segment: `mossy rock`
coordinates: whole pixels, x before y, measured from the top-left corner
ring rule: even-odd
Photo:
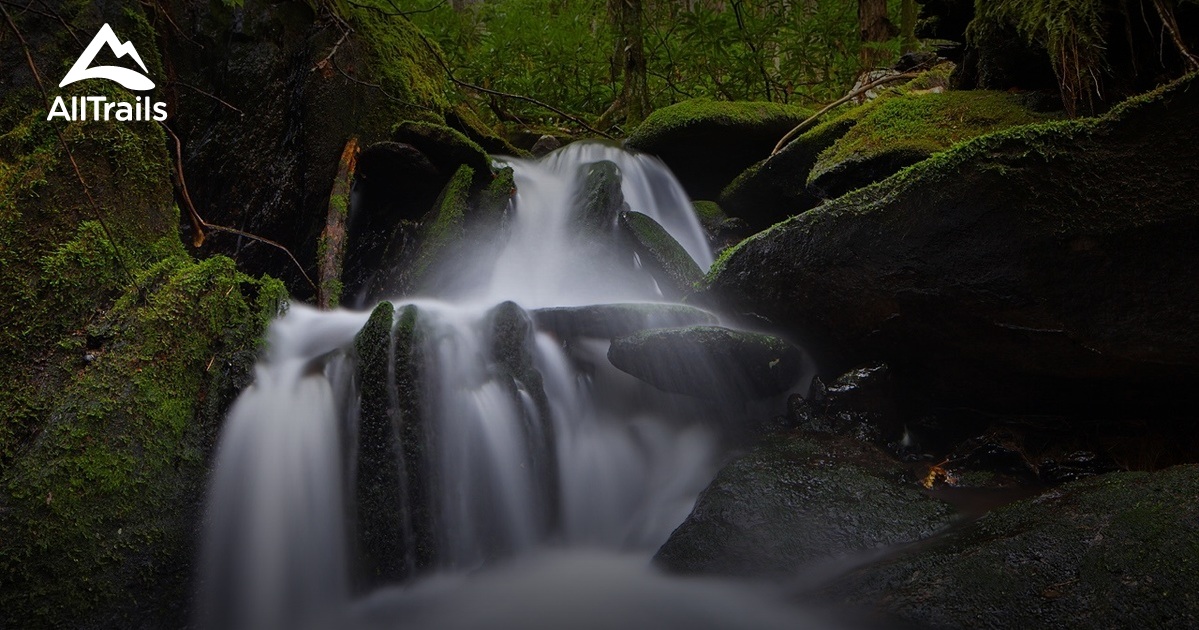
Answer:
[[[524,413],[525,442],[527,446],[528,460],[522,467],[527,465],[539,487],[539,494],[547,500],[537,502],[540,508],[538,513],[531,515],[543,533],[555,531],[559,524],[560,506],[559,469],[552,412],[544,385],[544,380],[533,359],[534,330],[532,319],[527,312],[514,302],[506,301],[491,309],[486,316],[489,326],[490,359],[495,373],[502,381],[514,407]],[[532,402],[535,410],[532,414],[522,399],[526,395]]]
[[[1157,472],[1112,473],[1059,486],[1036,498],[1020,501],[996,510],[934,544],[919,547],[892,560],[858,570],[811,596],[818,602],[834,600],[857,609],[872,610],[885,619],[913,627],[936,628],[984,627],[997,628],[1191,627],[1199,622],[1199,507],[1193,499],[1199,492],[1199,466],[1184,465]]]
[[[354,350],[359,397],[357,442],[353,450],[356,463],[354,497],[355,587],[362,592],[407,577],[404,511],[399,508],[407,503],[403,478],[400,415],[393,412],[391,390],[392,338],[395,310],[390,302],[382,302],[376,306],[365,326],[355,337]]]
[[[872,109],[873,104],[849,107],[805,132],[784,147],[780,152],[752,165],[739,175],[720,192],[719,204],[733,215],[745,220],[752,229],[759,231],[783,219],[803,212],[821,203],[824,199],[808,190],[808,177],[819,156],[852,128]]]
[[[929,497],[907,475],[903,466],[875,447],[843,437],[786,435],[774,438],[724,467],[697,500],[694,510],[656,554],[654,563],[672,572],[775,579],[789,577],[814,564],[926,538],[948,524],[953,512],[947,504]]]
[[[441,172],[454,173],[461,165],[469,166],[475,173],[472,187],[481,188],[492,180],[491,159],[481,147],[456,130],[432,123],[416,121],[405,121],[398,124],[392,131],[392,140],[412,146],[426,156]]]
[[[680,327],[695,325],[716,324],[719,319],[711,313],[688,305],[661,303],[629,303],[625,304],[605,304],[574,307],[559,307],[538,309],[532,312],[534,321],[539,329],[551,331],[560,338],[585,337],[607,339],[623,336],[650,329]]]
[[[911,387],[928,395],[995,408],[1113,415],[1132,408],[1140,418],[1149,404],[1165,411],[1185,408],[1177,394],[1199,384],[1199,277],[1185,253],[1199,248],[1199,222],[1192,183],[1199,180],[1199,141],[1188,121],[1199,114],[1199,94],[1193,76],[1131,101],[1102,118],[1019,127],[976,138],[918,164],[893,177],[788,220],[744,242],[717,261],[709,275],[710,291],[735,309],[756,312],[777,325],[828,340],[833,347],[824,359],[833,370],[880,357]]]
[[[749,166],[767,157],[776,142],[793,127],[808,117],[812,112],[804,108],[773,103],[691,100],[656,110],[632,133],[626,142],[628,147],[655,155],[668,165],[693,199],[715,199],[723,187]]]
[[[232,260],[220,256],[196,263],[179,253],[137,272],[137,282],[105,312],[97,313],[89,328],[67,335],[89,353],[59,367],[66,375],[39,408],[39,429],[0,476],[0,534],[7,543],[0,553],[0,574],[7,576],[0,600],[0,622],[13,627],[165,627],[187,623],[207,463],[225,407],[248,378],[248,364],[268,321],[277,314],[286,295],[281,282],[256,280],[238,272]]]
[[[622,176],[618,166],[613,162],[604,160],[580,166],[578,177],[580,187],[576,194],[576,205],[579,209],[578,218],[580,226],[580,235],[585,238],[611,234],[620,211],[626,206],[621,188]]]
[[[440,51],[416,26],[383,0],[329,3],[183,0],[166,7],[172,21],[189,36],[163,38],[165,54],[178,81],[169,85],[171,101],[177,104],[170,123],[184,144],[184,168],[191,197],[209,222],[237,227],[284,244],[305,269],[314,269],[318,239],[326,219],[328,197],[345,143],[355,136],[363,147],[389,139],[397,120],[465,128],[478,140],[488,135],[448,80]],[[239,237],[215,233],[202,251],[235,254],[250,273],[268,272],[284,279],[297,297],[305,298],[312,291],[287,256],[273,247],[246,246]],[[351,29],[343,41],[343,29],[329,25],[341,22]],[[441,177],[449,178],[457,164],[443,169]],[[482,187],[485,169],[476,169]],[[225,106],[204,93],[215,95]]]
[[[615,367],[644,381],[661,390],[711,400],[740,400],[770,396],[785,391],[797,382],[802,361],[802,353],[786,341],[769,335],[734,330],[716,326],[690,326],[688,327],[647,330],[614,339],[608,351],[608,359]]]
[[[1020,96],[1003,92],[973,91],[951,91],[938,93],[912,94],[886,99],[873,108],[829,147],[820,152],[808,175],[807,190],[823,199],[835,198],[849,191],[882,180],[904,168],[963,141],[1006,128],[1050,120],[1053,116],[1028,110]]]
[[[619,214],[617,221],[618,233],[637,257],[643,267],[654,279],[663,296],[668,299],[678,299],[692,292],[703,278],[703,272],[682,246],[659,224],[650,217],[639,212],[625,211]]]

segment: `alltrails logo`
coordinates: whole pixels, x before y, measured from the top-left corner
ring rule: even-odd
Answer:
[[[145,91],[153,89],[156,85],[146,75],[125,67],[115,66],[91,66],[96,56],[106,45],[118,59],[129,55],[145,73],[149,71],[131,42],[121,42],[108,24],[104,24],[61,82],[59,88],[84,79],[105,79],[113,81],[132,91]],[[166,102],[152,102],[150,97],[137,97],[133,103],[122,101],[111,101],[105,96],[71,97],[69,103],[61,96],[57,96],[52,105],[47,120],[61,117],[70,121],[100,120],[135,121],[163,121],[167,119]]]

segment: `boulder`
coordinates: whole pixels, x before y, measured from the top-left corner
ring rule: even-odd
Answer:
[[[907,627],[934,628],[980,627],[998,629],[1128,627],[1194,627],[1199,621],[1199,506],[1193,498],[1199,493],[1199,466],[1186,465],[1154,473],[1139,472],[1113,473],[1059,486],[1042,495],[999,508],[942,539],[885,562],[856,571],[809,595],[812,601],[841,603],[858,611],[872,609],[885,620]]]
[[[635,129],[626,142],[627,147],[656,155],[668,165],[692,199],[715,199],[723,187],[749,166],[767,157],[777,141],[793,127],[808,117],[812,112],[803,108],[772,103],[710,101],[697,99],[680,103],[657,110]]]
[[[708,297],[719,297],[735,309],[759,314],[779,326],[832,342],[823,357],[827,369],[880,357],[911,387],[944,401],[968,402],[998,409],[1068,409],[1112,414],[1119,402],[1135,407],[1180,405],[1177,393],[1199,384],[1199,273],[1188,255],[1199,246],[1199,215],[1192,183],[1199,180],[1199,139],[1189,121],[1199,114],[1199,91],[1192,76],[1125,104],[1104,118],[1041,124],[985,136],[934,156],[897,176],[804,213],[741,243],[712,267]]]
[[[788,401],[788,421],[792,427],[806,432],[848,435],[863,441],[877,442],[897,438],[902,426],[898,403],[889,369],[886,364],[876,363],[853,369],[843,374],[827,386],[818,376],[814,379],[807,396],[793,394]]]
[[[714,324],[718,322],[718,317],[708,312],[688,305],[661,303],[629,303],[625,304],[606,304],[575,307],[544,308],[533,311],[533,319],[538,328],[551,331],[560,338],[586,337],[608,339],[628,335],[648,329]]]
[[[539,137],[530,149],[530,153],[535,157],[542,157],[562,147],[564,143],[555,136],[546,134]]]
[[[362,592],[405,577],[406,542],[403,506],[406,502],[400,442],[400,415],[392,413],[389,376],[392,360],[391,356],[394,307],[390,302],[382,302],[373,310],[367,323],[354,339],[356,374],[360,396],[355,457],[350,459],[356,463],[354,497],[355,586]]]
[[[605,160],[579,166],[579,175],[580,187],[576,194],[576,206],[580,208],[578,218],[583,236],[609,235],[614,228],[618,214],[623,208],[627,208],[621,188],[622,178],[618,166],[613,162]]]
[[[476,189],[486,185],[491,179],[491,159],[483,149],[460,132],[447,126],[426,122],[409,120],[400,123],[392,129],[392,140],[399,143],[410,145],[425,155],[438,170],[444,173],[454,173],[463,165],[469,166],[474,172],[472,186]]]
[[[801,213],[821,203],[822,198],[808,190],[807,182],[809,174],[819,155],[850,130],[870,110],[870,106],[852,107],[805,132],[787,145],[779,152],[751,166],[739,175],[720,193],[719,202],[729,213],[746,221],[753,230],[760,231],[790,216]]]
[[[633,211],[623,211],[618,215],[617,224],[618,234],[634,253],[641,265],[654,279],[663,297],[670,299],[678,299],[692,292],[703,279],[704,274],[687,252],[662,226],[649,216]]]
[[[752,233],[746,221],[739,218],[731,218],[726,215],[718,203],[710,201],[694,201],[693,206],[696,216],[708,237],[708,241],[713,251],[721,251],[735,244]]]
[[[726,397],[743,398],[758,398],[778,394],[790,388],[799,377],[802,355],[798,349],[781,339],[764,334],[738,331],[716,326],[692,326],[690,327],[649,330],[614,339],[606,356],[614,366],[664,391],[684,394],[705,399],[719,400]]]
[[[798,573],[804,566],[926,538],[947,525],[953,510],[945,503],[927,496],[917,484],[907,480],[904,467],[874,447],[845,438],[823,435],[804,436],[795,434],[777,437],[724,467],[698,499],[693,511],[655,555],[654,563],[673,572],[715,574],[760,578],[781,578]]]
[[[966,140],[1005,128],[1049,120],[1052,116],[1028,110],[1021,96],[1003,92],[959,91],[923,93],[914,91],[908,94],[881,100],[841,137],[819,154],[808,175],[807,192],[823,199],[836,198],[847,192],[881,180],[936,153]]]

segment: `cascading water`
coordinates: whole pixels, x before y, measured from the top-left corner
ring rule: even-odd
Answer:
[[[209,495],[199,616],[206,628],[476,627],[491,618],[491,627],[625,627],[632,625],[707,627],[796,627],[796,612],[729,584],[662,577],[648,568],[648,557],[685,517],[720,457],[718,433],[746,409],[662,392],[614,368],[606,358],[608,339],[586,333],[568,336],[548,325],[550,307],[663,301],[661,290],[630,252],[602,239],[580,239],[577,212],[581,167],[604,159],[618,165],[626,205],[656,220],[704,270],[712,255],[684,192],[665,167],[654,159],[598,143],[575,143],[539,161],[511,160],[518,192],[504,241],[441,262],[416,298],[396,299],[397,323],[385,322],[384,412],[368,411],[363,354],[355,342],[371,314],[342,311],[322,314],[299,304],[272,326],[268,354],[256,370],[256,382],[236,401],[222,435]],[[371,513],[362,510],[363,490],[392,484],[395,491],[372,494]],[[648,309],[642,327],[678,325]],[[378,470],[376,452],[393,453]],[[622,615],[594,612],[622,606]]]

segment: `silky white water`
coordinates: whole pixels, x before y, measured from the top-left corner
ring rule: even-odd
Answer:
[[[608,364],[606,338],[564,339],[530,326],[523,346],[534,370],[517,373],[496,353],[498,312],[521,325],[537,307],[662,301],[660,290],[628,253],[602,243],[580,242],[573,219],[580,166],[603,159],[617,163],[628,208],[653,217],[706,270],[712,256],[686,195],[662,163],[599,143],[575,143],[540,160],[510,160],[518,190],[505,240],[442,263],[417,295],[392,299],[397,308],[415,305],[420,343],[420,414],[402,416],[392,367],[388,414],[395,423],[422,422],[419,466],[398,456],[395,465],[404,497],[419,483],[428,504],[416,507],[403,498],[394,504],[402,546],[392,564],[403,567],[403,580],[360,575],[362,549],[354,544],[357,440],[363,394],[356,373],[355,338],[370,312],[319,312],[298,304],[271,326],[268,349],[250,386],[233,406],[220,440],[206,518],[198,617],[205,628],[593,627],[743,627],[794,627],[800,618],[787,606],[728,583],[668,578],[649,568],[649,558],[688,513],[722,456],[720,427],[735,423],[746,409],[661,392]],[[431,546],[415,542],[422,524],[431,529]],[[394,337],[388,365],[396,365]]]

